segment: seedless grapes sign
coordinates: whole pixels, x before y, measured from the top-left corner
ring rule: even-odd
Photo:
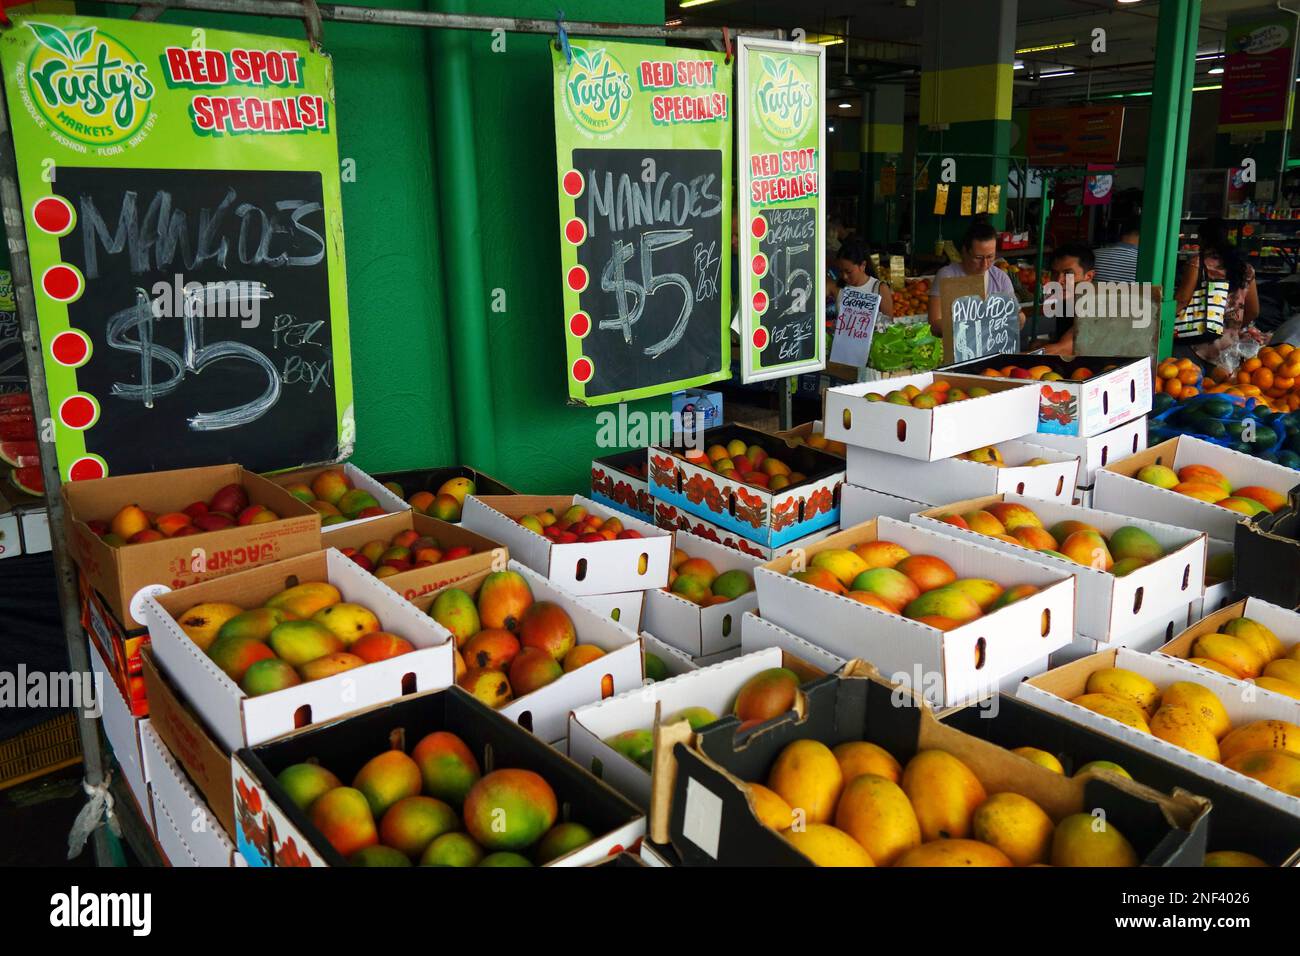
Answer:
[[[571,402],[595,405],[653,396],[730,377],[730,318],[732,70],[722,53],[582,40],[552,51],[567,389]]]
[[[739,223],[741,345],[743,381],[752,382],[825,368],[825,332],[823,315],[825,122],[823,101],[825,48],[815,45],[742,37],[738,38]]]
[[[332,460],[349,455],[354,435],[338,158],[331,60],[300,41],[123,20],[35,14],[17,17],[0,38],[3,69],[58,458],[65,480],[234,461],[259,471]]]

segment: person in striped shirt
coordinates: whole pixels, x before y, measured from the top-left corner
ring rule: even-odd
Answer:
[[[1131,217],[1123,221],[1118,242],[1095,250],[1094,255],[1096,271],[1095,280],[1099,282],[1136,282],[1140,232],[1140,221],[1136,218]]]

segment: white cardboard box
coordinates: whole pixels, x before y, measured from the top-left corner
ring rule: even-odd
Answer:
[[[606,594],[666,587],[671,553],[671,536],[653,525],[607,507],[582,496],[472,496],[467,496],[461,522],[466,528],[506,545],[512,558],[543,575],[570,593],[578,595]],[[639,531],[641,538],[557,544],[518,523],[517,518],[553,507],[565,507],[579,505],[605,518],[618,517],[625,529]]]
[[[1186,622],[1191,619],[1192,602],[1186,606],[1171,608],[1162,615],[1134,630],[1112,637],[1110,641],[1102,642],[1083,637],[1076,637],[1072,642],[1051,655],[1050,667],[1058,667],[1077,659],[1117,647],[1125,647],[1141,653],[1152,653],[1187,627]]]
[[[667,644],[648,632],[642,632],[640,636],[643,654],[649,653],[654,655],[662,661],[670,677],[696,670],[700,668],[690,656],[677,648]]]
[[[728,602],[703,607],[667,590],[660,589],[647,592],[644,625],[644,630],[693,657],[709,656],[740,645],[741,615],[757,607],[757,593],[753,590]],[[675,547],[693,558],[701,558],[710,562],[720,574],[732,570],[741,570],[751,576],[762,560],[684,531],[674,532]]]
[[[141,728],[148,725],[148,719],[133,716],[95,642],[88,639],[92,671],[95,677],[104,733],[140,810],[144,821],[152,832],[155,828],[148,788],[148,780],[140,742]]]
[[[607,617],[634,634],[640,631],[644,614],[644,608],[646,591],[637,590],[596,595],[578,595],[579,600],[598,614]]]
[[[757,613],[747,612],[743,617],[741,631],[741,652],[746,656],[768,648],[775,648],[829,673],[836,673],[846,664],[847,660],[824,649],[761,617]]]
[[[827,390],[825,401],[826,438],[922,461],[936,461],[980,447],[1035,433],[1038,419],[1038,388],[973,376],[926,372],[901,378],[839,386]],[[956,387],[984,386],[992,394],[925,409],[879,401],[867,401],[866,394],[884,395],[912,384],[921,390],[937,379],[949,380]]]
[[[878,539],[894,541],[913,554],[931,554],[945,560],[960,578],[990,578],[1005,586],[1025,584],[1037,587],[1037,593],[947,632],[790,578],[794,556],[785,556],[759,568],[755,573],[761,616],[844,659],[862,659],[876,666],[886,679],[910,684],[934,706],[945,707],[976,700],[992,692],[1004,678],[1039,662],[1072,639],[1074,630],[1075,577],[1040,564],[885,517],[836,534],[809,548],[803,557],[808,561],[819,551]]]
[[[691,658],[692,662],[696,669],[711,666],[741,656],[741,647],[737,646],[706,655],[699,656]]]
[[[854,484],[894,495],[941,503],[1007,492],[1035,498],[1071,503],[1076,488],[1079,462],[1077,458],[1064,453],[1019,441],[1006,441],[997,445],[1006,463],[1003,467],[957,458],[921,463],[892,454],[849,445],[847,457],[849,480]],[[1026,465],[1030,460],[1045,458],[1048,464]]]
[[[1030,443],[1080,457],[1080,469],[1078,483],[1081,488],[1089,488],[1094,484],[1096,472],[1102,468],[1145,450],[1147,446],[1147,417],[1142,416],[1112,429],[1086,438],[1040,433],[1027,437]]]
[[[1254,695],[1254,700],[1245,700],[1239,681],[1172,657],[1139,653],[1126,648],[1119,648],[1082,659],[1021,684],[1016,695],[1029,703],[1154,754],[1206,778],[1241,791],[1294,815],[1300,815],[1300,798],[1277,790],[1205,757],[1071,702],[1068,698],[1082,694],[1088,675],[1094,670],[1111,666],[1135,671],[1162,688],[1174,682],[1186,680],[1198,683],[1214,692],[1223,703],[1234,728],[1265,718],[1300,723],[1300,701],[1267,692]]]
[[[344,462],[341,467],[354,488],[369,492],[386,514],[410,510],[410,505],[401,498],[394,494],[375,478],[350,462]],[[300,480],[304,472],[315,473],[326,470],[336,470],[339,465],[318,467],[307,469],[296,469],[292,472],[267,475],[270,480],[283,487]],[[374,515],[369,517],[340,522],[325,527],[332,529],[353,526],[380,516]]]
[[[47,552],[51,550],[50,529],[48,511],[44,508],[25,510],[20,513],[24,553],[31,554]]]
[[[1258,622],[1272,631],[1288,651],[1300,643],[1300,614],[1253,597],[1248,597],[1189,622],[1188,627],[1157,649],[1160,655],[1186,661],[1192,654],[1192,645],[1203,635],[1218,632],[1231,620],[1244,617]],[[1250,687],[1262,695],[1290,700],[1294,699],[1257,686],[1253,682],[1224,677],[1235,682],[1242,691]],[[1209,671],[1197,665],[1192,665],[1203,671]]]
[[[166,818],[178,831],[176,835],[182,842],[192,866],[231,867],[236,853],[233,843],[196,789],[190,783],[181,768],[150,724],[141,729],[143,756],[150,782],[149,786],[156,822]],[[158,834],[161,843],[164,838],[163,827],[159,822]],[[173,866],[178,865],[176,858],[172,857]]]
[[[700,518],[667,502],[655,500],[655,522],[657,527],[669,531],[687,531],[693,535],[765,561],[805,547],[834,533],[840,528],[838,524],[823,528],[797,539],[775,547],[764,545]]]
[[[639,689],[575,709],[568,719],[569,757],[646,810],[650,807],[652,773],[603,742],[622,731],[653,728],[657,711],[662,721],[688,706],[704,707],[720,718],[732,709],[737,693],[747,680],[762,671],[783,666],[780,650],[771,648],[651,684]]]
[[[501,706],[498,712],[524,727],[542,740],[552,744],[565,738],[568,714],[576,707],[641,686],[643,677],[641,646],[638,636],[596,612],[540,574],[512,560],[509,567],[527,579],[535,600],[552,602],[562,607],[572,618],[580,643],[599,646],[607,652],[603,656],[563,675],[551,683]]]
[[[23,546],[20,531],[20,518],[18,512],[11,511],[0,514],[0,559],[16,557],[23,554]]]
[[[937,507],[911,517],[914,524],[1029,560],[1077,576],[1075,635],[1103,642],[1155,622],[1172,609],[1181,608],[1185,614],[1188,604],[1203,597],[1207,537],[1202,533],[1132,517],[1008,494],[982,497]],[[1107,536],[1123,526],[1136,526],[1151,535],[1165,551],[1165,556],[1120,578],[1106,571],[952,525],[939,519],[942,515],[980,510],[999,501],[1024,505],[1035,512],[1046,528],[1065,520],[1080,520],[1097,528]]]
[[[878,517],[888,517],[907,522],[912,514],[930,508],[932,504],[879,491],[845,482],[841,490],[841,527],[848,528]]]
[[[1138,480],[1134,477],[1141,468],[1153,464],[1163,464],[1176,471],[1191,464],[1207,465],[1220,471],[1234,487],[1257,485],[1273,489],[1283,496],[1296,484],[1297,472],[1284,466],[1268,462],[1189,436],[1178,436],[1097,471],[1093,501],[1097,509],[1139,516],[1177,526],[1205,531],[1210,537],[1223,541],[1234,541],[1236,524],[1246,516],[1237,512]]]
[[[230,751],[278,737],[301,726],[333,719],[355,710],[392,700],[409,693],[446,687],[454,681],[453,640],[449,632],[386,585],[333,548],[201,583],[171,594],[150,595],[142,602],[154,657],[167,676],[211,728],[217,740]],[[285,586],[285,575],[298,574],[303,581],[326,579],[339,590],[345,602],[359,603],[377,614],[382,630],[397,634],[417,647],[413,652],[268,694],[250,697],[181,631],[173,615],[201,602],[226,600],[253,609]]]

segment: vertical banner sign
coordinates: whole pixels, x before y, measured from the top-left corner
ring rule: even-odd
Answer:
[[[738,37],[738,235],[742,370],[745,383],[824,369],[825,361],[824,275],[825,271],[824,212],[825,123],[824,118],[824,46],[758,39]]]
[[[1226,29],[1224,72],[1220,99],[1219,132],[1258,132],[1285,129],[1291,116],[1294,96],[1295,15],[1285,12],[1275,12],[1262,17],[1250,15],[1230,19]]]
[[[570,43],[568,53],[552,48],[568,393],[572,402],[595,405],[649,397],[730,377],[732,70],[723,54],[634,44],[582,41]]]
[[[17,17],[0,38],[0,49],[58,458],[66,480],[235,461],[259,471],[334,460],[350,455],[354,431],[332,62],[300,41],[122,20],[36,14]]]

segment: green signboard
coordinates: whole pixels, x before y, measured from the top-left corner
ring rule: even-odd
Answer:
[[[18,16],[0,38],[0,60],[18,164],[19,182],[57,455],[66,480],[233,461],[261,471],[349,456],[354,436],[339,170],[331,61],[304,42],[151,23],[55,15]]]
[[[825,179],[824,46],[762,39],[738,37],[739,193],[741,354],[744,381],[752,382],[825,368],[824,274],[825,270],[824,213]]]
[[[594,405],[647,397],[730,377],[731,262],[732,70],[723,54],[635,44],[582,41],[552,51],[568,394],[573,402]]]

